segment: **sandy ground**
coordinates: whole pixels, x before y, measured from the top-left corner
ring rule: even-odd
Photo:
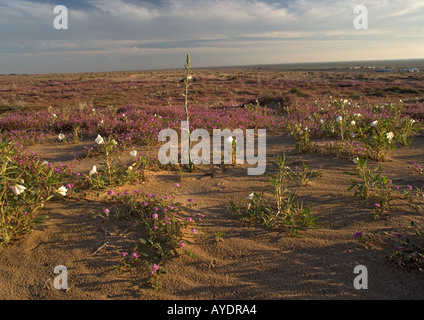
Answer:
[[[351,161],[330,155],[309,154],[303,156],[314,169],[323,164],[323,176],[314,178],[311,185],[296,187],[299,199],[312,206],[312,213],[320,218],[318,228],[301,231],[299,237],[292,237],[288,234],[238,220],[227,208],[230,201],[244,199],[252,192],[258,192],[266,185],[265,176],[248,176],[245,167],[229,167],[226,172],[219,171],[213,178],[198,170],[185,176],[180,183],[179,200],[194,199],[197,205],[193,212],[203,213],[207,218],[201,229],[204,236],[197,238],[187,245],[194,256],[182,256],[168,261],[165,266],[168,272],[162,279],[162,290],[156,291],[146,287],[147,274],[145,268],[136,268],[121,274],[115,274],[112,266],[118,264],[119,252],[124,249],[130,250],[137,238],[137,225],[132,221],[121,221],[93,218],[92,213],[101,211],[106,205],[99,201],[57,201],[49,203],[44,212],[50,219],[10,247],[0,247],[0,299],[91,300],[95,299],[200,300],[221,299],[225,300],[318,299],[361,299],[424,299],[424,277],[422,273],[400,269],[387,261],[386,256],[397,243],[393,238],[396,233],[405,231],[411,221],[419,221],[423,218],[406,205],[391,213],[388,220],[374,220],[369,205],[353,196],[348,177],[342,172],[355,168]],[[408,184],[419,186],[424,183],[423,178],[415,176],[408,167],[409,160],[421,161],[424,157],[424,137],[418,137],[409,148],[397,148],[388,161],[380,164],[384,173],[403,188]],[[157,172],[147,184],[127,187],[159,195],[167,194],[179,176],[168,172]],[[41,145],[31,149],[49,161],[72,161],[75,146]],[[297,159],[292,138],[282,135],[267,137],[267,151],[269,160],[276,153],[285,152],[290,159]],[[54,267],[62,264],[68,268],[68,291],[54,289]],[[353,239],[357,231],[380,233],[383,241],[366,248]],[[354,267],[364,264],[368,271],[368,290],[354,289]],[[81,168],[90,168],[96,159],[86,159],[77,164]],[[224,241],[218,243],[213,235],[220,231]],[[63,148],[70,148],[65,154]]]

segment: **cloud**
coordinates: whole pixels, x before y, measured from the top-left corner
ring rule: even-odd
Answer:
[[[61,0],[69,9],[69,30],[57,30],[53,29],[54,5],[48,0],[31,1],[23,0],[0,0],[0,56],[2,68],[8,67],[6,72],[19,72],[13,69],[21,64],[29,70],[30,58],[35,72],[45,69],[55,61],[61,61],[56,64],[65,67],[64,60],[68,61],[67,70],[73,70],[82,65],[82,61],[94,62],[90,65],[100,69],[103,61],[105,70],[111,67],[110,61],[116,61],[112,69],[119,69],[119,60],[128,68],[138,69],[137,57],[143,60],[143,64],[158,67],[175,63],[177,67],[181,65],[178,59],[188,51],[199,55],[198,61],[206,65],[243,63],[272,63],[285,62],[297,57],[303,61],[325,61],[334,56],[334,50],[348,59],[366,55],[367,49],[370,57],[377,58],[378,46],[382,47],[380,56],[387,56],[387,45],[394,56],[406,56],[424,49],[424,3],[420,0],[368,0],[364,2],[368,9],[369,29],[359,31],[353,28],[354,15],[353,8],[360,3],[356,0],[287,0],[283,1],[261,0],[169,0],[156,1],[118,0]],[[338,45],[342,42],[348,45],[342,54]],[[396,43],[403,46],[394,50]],[[45,61],[44,65],[36,61]]]

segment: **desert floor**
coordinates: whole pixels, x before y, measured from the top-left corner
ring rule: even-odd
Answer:
[[[215,175],[207,175],[203,170],[187,173],[181,179],[176,173],[168,171],[151,171],[151,180],[144,184],[122,186],[119,191],[136,190],[164,196],[179,181],[178,200],[194,199],[196,207],[190,209],[194,213],[203,213],[206,218],[201,228],[202,234],[190,241],[189,246],[192,256],[185,255],[171,259],[165,266],[168,272],[162,279],[162,290],[156,291],[145,285],[147,276],[145,268],[134,268],[128,272],[116,274],[112,266],[119,263],[119,251],[130,250],[137,236],[137,225],[134,221],[94,218],[92,214],[105,209],[105,203],[99,199],[51,201],[43,211],[50,218],[32,232],[9,246],[0,247],[0,299],[89,300],[95,299],[210,300],[326,299],[383,299],[420,300],[424,298],[424,275],[416,270],[408,271],[397,267],[385,258],[400,241],[394,236],[399,233],[407,234],[411,221],[420,222],[424,219],[402,200],[387,219],[373,219],[372,210],[349,191],[349,177],[342,172],[354,169],[352,161],[331,155],[305,154],[302,158],[315,168],[322,164],[323,177],[315,177],[308,186],[294,186],[301,201],[311,205],[313,214],[319,217],[317,228],[299,231],[299,237],[242,221],[227,209],[231,200],[243,200],[252,192],[260,192],[267,184],[265,176],[248,176],[244,165],[217,168]],[[199,103],[211,103],[221,91],[223,100],[247,101],[259,97],[269,80],[271,94],[284,87],[285,92],[309,81],[302,89],[312,100],[333,88],[332,81],[341,83],[353,81],[355,74],[333,73],[330,78],[320,79],[319,72],[312,76],[306,72],[286,72],[284,77],[279,77],[283,72],[260,70],[203,70],[203,77],[215,81],[210,94],[202,98],[208,87],[199,87],[197,94]],[[423,178],[413,174],[408,166],[411,161],[424,159],[424,136],[418,136],[410,147],[397,148],[385,162],[378,163],[384,173],[403,189],[408,185],[419,187],[424,183]],[[58,144],[52,137],[52,142],[28,147],[50,162],[72,162],[74,154],[84,146],[95,145],[92,139],[71,145]],[[162,95],[150,95],[145,104],[158,99],[162,105],[172,96],[179,98],[162,75],[165,71],[156,73],[152,72],[111,76],[113,81],[130,86],[133,80],[151,81],[152,85],[163,86]],[[270,133],[267,137],[267,157],[271,161],[275,154],[284,152],[292,162],[300,156],[294,152],[294,140],[286,134]],[[29,101],[28,89],[18,97],[2,96],[4,105],[14,99],[21,102],[14,110],[20,107],[40,108],[49,104],[49,96],[45,94],[33,101]],[[62,291],[54,289],[54,267],[62,264],[68,268],[68,290]],[[108,103],[104,92],[76,96],[71,100],[62,99],[63,104],[96,103],[96,99]],[[358,290],[354,288],[355,268],[360,264],[368,269],[368,290]],[[353,236],[358,232],[379,234],[379,241],[374,241],[367,246],[361,245]],[[243,94],[235,98],[232,92],[224,94],[223,89],[231,81],[238,81]],[[10,76],[18,89],[26,80],[35,83],[47,77],[39,75],[40,79]],[[87,158],[77,162],[77,169],[88,170],[96,162],[96,158]],[[353,95],[357,89],[348,86],[336,88],[333,93]],[[388,92],[384,99],[403,97],[401,93]],[[382,75],[366,75],[370,81],[381,81]],[[124,103],[139,99],[129,91]],[[173,79],[179,71],[170,71],[166,79]],[[222,241],[216,241],[215,234],[222,233]],[[286,82],[271,82],[272,76]],[[398,85],[403,79],[388,79]],[[56,97],[53,103],[60,105],[61,99]],[[239,73],[239,78],[231,80],[230,76]],[[250,84],[243,77],[253,79]],[[371,92],[371,86],[363,84]],[[411,83],[420,82],[410,78]],[[143,153],[143,146],[137,147]]]

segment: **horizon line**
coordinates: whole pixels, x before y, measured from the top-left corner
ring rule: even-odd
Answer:
[[[414,61],[422,61],[424,66],[424,58],[409,58],[407,59],[389,59],[357,60],[349,60],[327,61],[294,62],[277,63],[259,64],[233,65],[216,65],[196,67],[192,67],[192,69],[210,69],[241,68],[264,67],[279,66],[302,65],[326,64],[330,65],[332,64],[363,63],[370,63],[398,62]],[[138,69],[125,70],[103,71],[72,72],[59,72],[37,73],[0,73],[0,76],[21,75],[40,75],[77,74],[85,74],[108,73],[131,72],[158,71],[168,71],[179,70],[183,68],[155,68],[153,69]]]

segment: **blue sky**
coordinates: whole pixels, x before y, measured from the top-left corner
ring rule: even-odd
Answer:
[[[0,0],[0,73],[49,73],[136,70],[178,68],[183,67],[187,53],[191,54],[193,67],[281,63],[424,58],[424,0],[297,0],[272,1],[264,0],[169,0],[152,1],[142,0],[60,0],[52,1]],[[65,5],[68,9],[68,30],[56,30],[53,26],[54,15],[53,8],[57,5]],[[359,4],[368,8],[368,30],[355,30],[353,22],[356,16],[353,8]]]

